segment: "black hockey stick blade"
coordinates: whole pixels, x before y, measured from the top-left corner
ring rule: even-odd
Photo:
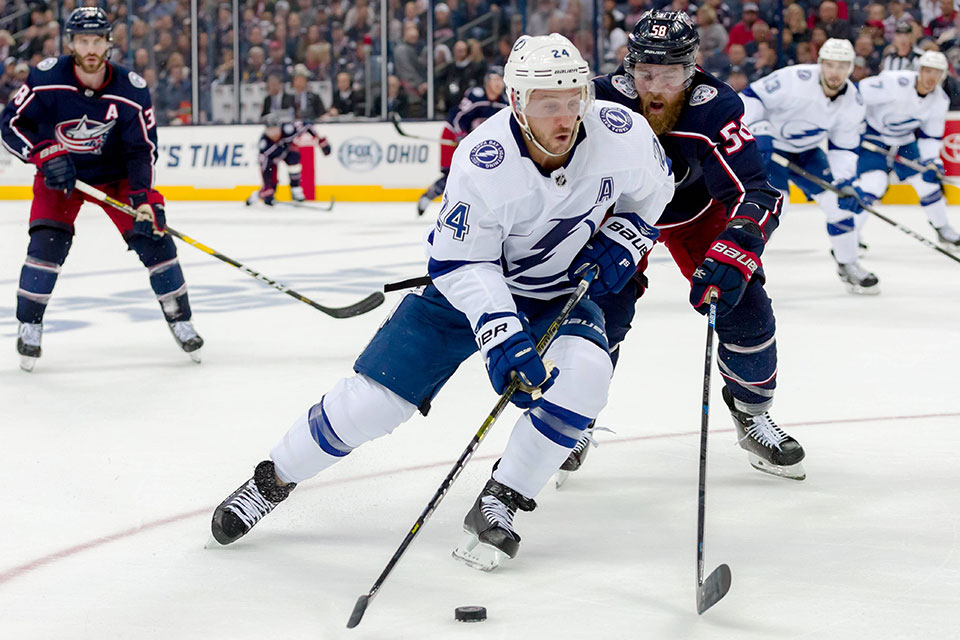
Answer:
[[[732,577],[730,569],[727,564],[721,564],[711,573],[697,589],[697,606],[698,614],[702,614],[725,596],[730,589]]]
[[[358,302],[348,306],[342,307],[324,307],[323,312],[337,319],[349,318],[364,314],[380,306],[385,300],[385,296],[380,292],[375,292]]]
[[[351,629],[356,627],[360,622],[366,610],[369,600],[369,594],[364,594],[359,597],[346,626]]]

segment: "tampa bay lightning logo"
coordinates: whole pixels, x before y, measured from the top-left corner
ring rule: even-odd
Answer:
[[[818,137],[827,130],[818,126],[814,123],[803,120],[794,120],[784,124],[781,128],[781,135],[784,140],[791,141],[797,141],[813,137]]]
[[[900,86],[906,87],[909,83],[909,79],[905,77],[901,77],[897,79]]]
[[[905,135],[914,131],[921,124],[918,119],[902,114],[887,114],[882,119],[882,124],[886,131],[894,135]]]
[[[470,161],[475,165],[484,169],[494,169],[504,161],[505,153],[503,146],[495,140],[486,140],[474,146],[469,155]]]
[[[629,113],[622,109],[618,108],[605,107],[600,110],[599,115],[601,120],[607,128],[616,133],[624,133],[632,129],[633,121]]]
[[[802,69],[797,71],[798,78],[805,81],[811,79],[811,71],[804,69]]]
[[[89,120],[85,114],[82,118],[65,121],[55,125],[55,139],[69,151],[75,153],[100,155],[108,135],[118,120],[112,120],[106,123]]]

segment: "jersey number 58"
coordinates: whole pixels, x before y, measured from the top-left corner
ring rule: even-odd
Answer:
[[[731,121],[720,130],[720,134],[727,143],[724,148],[727,155],[731,155],[741,149],[745,142],[754,140],[754,137],[744,125],[738,121]]]

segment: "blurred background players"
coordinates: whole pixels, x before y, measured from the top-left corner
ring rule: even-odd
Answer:
[[[261,189],[252,193],[245,202],[249,206],[260,200],[270,207],[276,203],[275,193],[278,182],[278,168],[281,161],[286,164],[290,180],[291,198],[295,201],[301,202],[306,199],[301,183],[301,156],[300,149],[294,145],[295,140],[304,134],[315,137],[325,157],[331,153],[331,147],[326,138],[317,134],[312,125],[299,121],[294,121],[292,114],[275,111],[267,114],[263,119],[266,126],[259,142],[259,163],[262,185]]]
[[[186,285],[172,237],[165,233],[164,199],[153,187],[157,145],[156,120],[146,82],[136,73],[107,61],[111,47],[111,28],[103,10],[87,6],[73,11],[64,29],[73,54],[41,60],[0,116],[0,132],[5,147],[22,160],[37,165],[30,216],[30,240],[18,290],[17,317],[20,323],[17,346],[23,370],[31,371],[40,355],[44,312],[74,236],[74,223],[85,197],[73,190],[78,179],[95,186],[117,200],[128,200],[138,212],[135,219],[105,204],[100,205],[148,270],[151,284],[176,343],[198,363],[203,342],[193,327]]]

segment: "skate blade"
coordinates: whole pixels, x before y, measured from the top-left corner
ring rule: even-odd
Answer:
[[[215,549],[219,549],[226,545],[219,543],[211,534],[203,546],[204,550]]]
[[[845,283],[846,288],[849,293],[857,295],[876,295],[880,294],[880,289],[878,284],[870,287],[865,287],[850,283]]]
[[[508,557],[505,553],[493,546],[480,542],[476,535],[465,531],[461,541],[452,553],[453,557],[470,567],[481,571],[488,572],[497,568],[504,559]]]
[[[943,249],[952,253],[956,253],[960,252],[960,245],[956,245],[949,242],[939,241],[938,243]]]
[[[787,465],[783,466],[770,463],[764,460],[755,454],[748,452],[748,458],[752,467],[762,472],[779,477],[800,481],[804,480],[806,476],[805,470],[801,462],[793,465]]]
[[[202,359],[201,356],[201,349],[197,349],[191,352],[187,352],[187,354],[194,363],[200,364]]]
[[[555,477],[555,488],[559,490],[570,476],[570,471],[559,470]]]
[[[20,363],[19,365],[22,370],[26,372],[32,372],[37,362],[38,358],[30,356],[22,355],[20,357]]]

